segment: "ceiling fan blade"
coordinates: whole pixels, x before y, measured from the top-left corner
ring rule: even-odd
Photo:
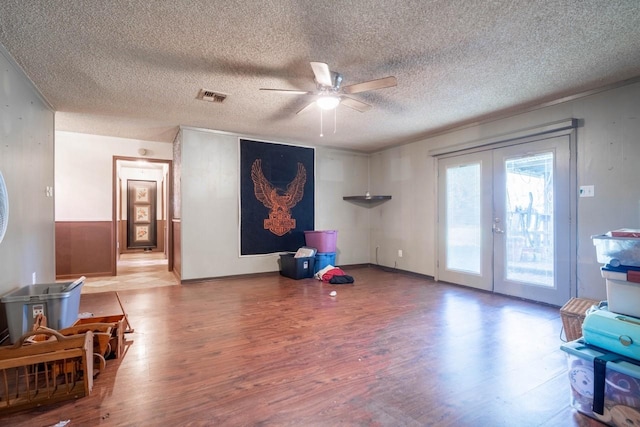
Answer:
[[[258,90],[277,92],[290,94],[309,95],[313,94],[313,92],[298,90],[275,89],[265,88],[261,88]]]
[[[341,101],[340,105],[343,105],[358,111],[361,112],[365,112],[371,109],[373,107],[370,105],[355,99],[344,96],[342,98],[341,96]]]
[[[307,110],[315,104],[315,101],[312,101],[306,105],[295,114],[300,114],[305,111]]]
[[[333,83],[329,67],[326,63],[318,62],[310,62],[311,67],[314,73],[316,82],[323,86],[332,87]]]
[[[397,86],[397,79],[393,76],[383,78],[369,81],[350,85],[343,87],[342,92],[348,94],[353,94],[368,91],[370,90],[387,88]]]

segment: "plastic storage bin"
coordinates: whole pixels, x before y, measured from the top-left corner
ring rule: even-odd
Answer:
[[[316,248],[318,252],[323,253],[327,253],[336,252],[337,232],[336,230],[326,230],[324,231],[304,231],[305,235],[306,246]]]
[[[640,366],[631,360],[607,351],[584,344],[580,339],[569,343],[563,344],[560,348],[567,354],[568,366],[568,377],[570,384],[570,403],[575,409],[584,414],[612,426],[620,427],[640,424]],[[594,360],[598,357],[604,357],[612,360],[606,362],[604,384],[600,384],[597,377],[594,373]],[[604,396],[601,408],[597,408],[598,394],[603,392]],[[605,389],[598,388],[599,384]]]
[[[20,288],[2,297],[1,301],[5,306],[11,342],[15,343],[21,336],[33,328],[34,318],[40,313],[47,317],[47,327],[57,330],[72,326],[78,316],[81,289],[84,284],[85,276],[73,282],[66,282],[46,284],[37,284]]]
[[[609,267],[601,267],[601,276],[605,279],[607,296],[608,310],[612,312],[634,317],[640,318],[640,283],[637,282],[639,273],[636,269],[632,268],[619,267],[615,268]]]
[[[640,318],[640,283],[610,279],[606,279],[606,286],[608,307],[609,311],[634,317]]]
[[[312,278],[314,273],[315,257],[300,257],[296,258],[294,253],[280,254],[280,275],[294,279]]]
[[[329,265],[335,266],[336,252],[324,253],[318,252],[315,256],[314,274],[321,270]]]
[[[635,266],[640,267],[640,238],[632,237],[614,237],[606,235],[596,235],[591,237],[596,249],[598,263],[609,264],[614,267],[622,266]]]

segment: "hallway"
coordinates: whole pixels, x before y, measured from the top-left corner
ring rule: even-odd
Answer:
[[[82,290],[82,294],[150,288],[178,285],[178,281],[172,272],[167,271],[167,261],[163,253],[158,252],[122,254],[117,266],[118,276],[87,278]]]

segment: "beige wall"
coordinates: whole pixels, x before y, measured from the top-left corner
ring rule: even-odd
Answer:
[[[525,113],[509,118],[471,127],[432,138],[382,151],[371,156],[371,182],[376,191],[389,192],[394,198],[378,215],[372,216],[371,228],[372,232],[371,253],[379,246],[380,264],[392,266],[397,262],[398,268],[430,275],[435,274],[435,197],[436,179],[434,171],[435,159],[428,155],[429,149],[454,145],[488,138],[569,118],[580,119],[577,135],[577,185],[595,185],[595,198],[577,198],[577,251],[576,284],[571,292],[585,298],[606,299],[605,283],[600,274],[595,251],[590,236],[621,227],[640,228],[640,112],[640,82],[631,85],[594,94],[590,96]],[[403,249],[403,258],[397,259],[397,249]]]
[[[54,187],[54,168],[52,160],[54,149],[54,112],[13,61],[8,53],[0,45],[0,97],[2,104],[0,111],[0,168],[7,186],[9,198],[9,215],[7,232],[0,246],[0,296],[18,287],[31,284],[35,273],[37,283],[54,282],[54,198],[46,195],[46,187]],[[0,311],[0,332],[4,323],[4,316]]]
[[[429,144],[418,143],[403,146],[373,154],[371,158],[371,184],[373,192],[392,196],[392,200],[381,205],[373,213],[371,223],[371,238],[370,257],[372,263],[431,276],[434,276],[434,233],[435,213],[434,159],[427,155]],[[403,251],[402,258],[398,257],[398,249]]]
[[[181,211],[182,280],[274,271],[278,270],[278,254],[244,257],[240,257],[238,232],[239,216],[239,162],[238,135],[183,127],[181,134]],[[369,210],[341,200],[344,195],[364,194],[368,185],[368,156],[339,150],[318,149],[316,151],[316,196],[315,228],[321,230],[338,230],[336,265],[369,263]]]

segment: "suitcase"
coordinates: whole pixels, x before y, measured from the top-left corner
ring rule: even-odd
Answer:
[[[633,317],[615,313],[602,309],[597,309],[588,312],[582,325],[584,341],[588,344],[623,355],[636,360],[640,360],[640,319]]]

